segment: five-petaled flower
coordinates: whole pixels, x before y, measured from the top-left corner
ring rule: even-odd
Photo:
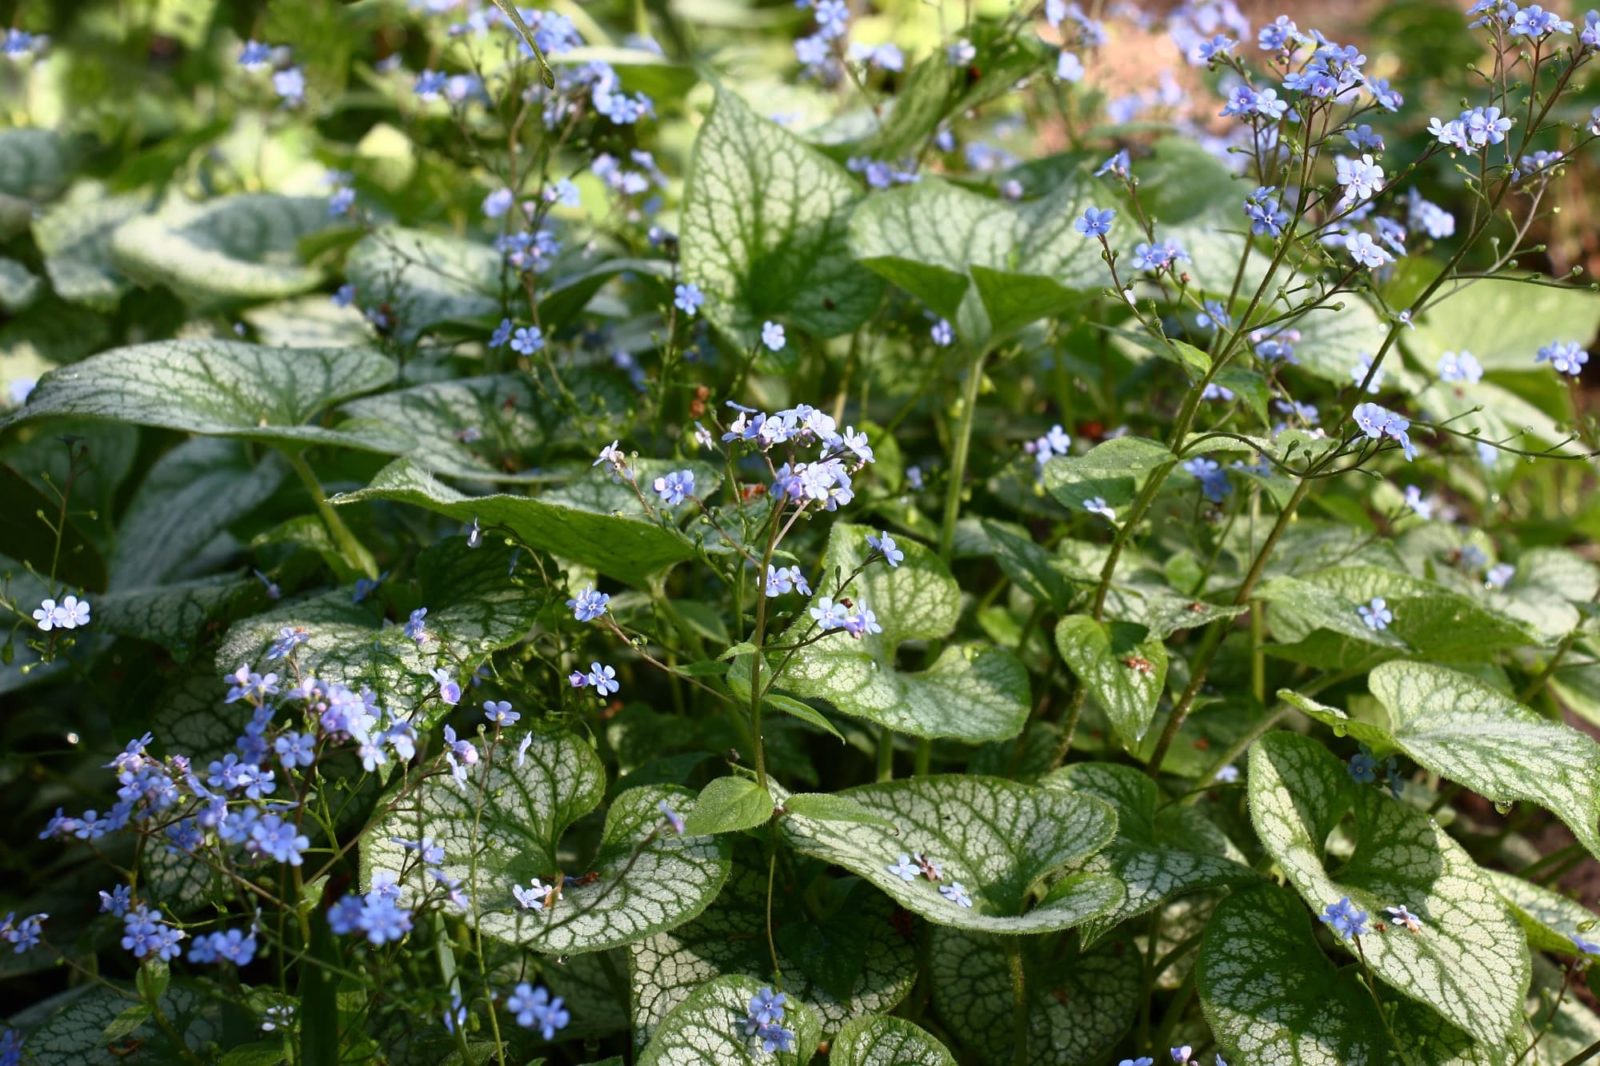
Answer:
[[[1366,926],[1368,915],[1354,905],[1348,897],[1344,897],[1335,903],[1327,905],[1324,911],[1319,917],[1341,940],[1350,940],[1364,935],[1367,931]]]

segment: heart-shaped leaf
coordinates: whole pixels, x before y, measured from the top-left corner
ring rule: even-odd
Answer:
[[[1168,660],[1164,644],[1159,638],[1148,638],[1143,627],[1127,623],[1102,623],[1087,615],[1073,615],[1062,618],[1054,632],[1057,648],[1079,682],[1087,686],[1121,739],[1130,747],[1141,741],[1151,722],[1165,684]]]
[[[1112,805],[1117,815],[1117,837],[1103,850],[1088,860],[1083,869],[1107,873],[1124,882],[1128,895],[1114,910],[1085,924],[1080,935],[1089,943],[1115,926],[1183,894],[1258,879],[1228,838],[1195,807],[1175,804],[1161,805],[1161,794],[1155,782],[1134,767],[1101,763],[1075,763],[1044,777],[1040,785],[1097,796]]]
[[[770,794],[754,781],[746,777],[724,776],[709,782],[699,793],[692,813],[685,820],[685,833],[689,835],[705,835],[749,829],[764,823],[771,817],[774,807]]]
[[[44,256],[44,265],[55,291],[63,300],[106,312],[114,310],[123,293],[131,286],[129,280],[113,265],[110,240],[115,229],[144,211],[148,198],[138,195],[113,195],[96,182],[76,184],[65,199],[41,215],[33,224],[34,238]]]
[[[118,348],[45,374],[23,407],[0,422],[0,426],[50,416],[77,416],[159,427],[212,436],[234,437],[287,445],[325,443],[371,450],[387,450],[375,442],[313,424],[316,415],[333,404],[390,384],[396,366],[378,351],[361,348],[321,349],[270,348],[226,340],[172,340]]]
[[[434,669],[466,672],[492,652],[517,642],[529,631],[546,600],[507,576],[511,550],[494,544],[471,551],[460,537],[428,549],[419,560],[425,638],[421,643],[406,634],[402,626],[385,622],[375,597],[357,604],[347,589],[280,604],[231,627],[217,652],[217,669],[229,673],[243,663],[263,672],[285,668],[265,657],[284,627],[304,627],[306,639],[293,651],[298,668],[320,679],[353,688],[370,687],[383,705],[407,712],[421,711],[428,719],[449,710],[434,698],[437,687],[429,672]]]
[[[638,1059],[638,1066],[773,1066],[799,1066],[810,1061],[819,1042],[819,1025],[811,1009],[791,998],[785,1004],[784,1026],[795,1034],[793,1052],[765,1052],[758,1037],[744,1033],[750,1000],[764,987],[760,982],[744,976],[727,976],[707,982],[670,1013]]]
[[[1010,652],[990,646],[958,646],[946,648],[929,669],[914,674],[896,668],[897,650],[907,640],[938,640],[953,631],[959,611],[960,591],[945,565],[929,550],[911,541],[900,542],[906,557],[895,569],[875,561],[843,591],[833,587],[840,576],[853,574],[870,555],[869,528],[840,523],[831,532],[817,594],[843,595],[874,611],[884,632],[856,640],[839,631],[795,653],[777,683],[800,696],[826,699],[841,711],[916,736],[953,738],[973,743],[1010,738],[1020,732],[1029,711],[1027,673]],[[811,619],[803,612],[785,633],[781,643],[796,642],[811,630]]]
[[[903,1019],[880,1015],[856,1018],[845,1025],[830,1044],[829,1061],[832,1066],[956,1066],[956,1060],[938,1040],[912,1023]]]
[[[773,928],[787,995],[809,1006],[819,1018],[823,1034],[834,1032],[849,1019],[865,1013],[891,1010],[910,992],[915,975],[914,936],[905,936],[894,920],[895,907],[888,898],[855,879],[823,879],[804,900],[780,878],[773,899]],[[773,961],[767,941],[768,890],[765,863],[758,851],[747,845],[735,849],[733,873],[716,901],[694,921],[631,944],[634,1037],[637,1044],[646,1042],[665,1017],[701,983],[720,976],[737,974],[764,981],[773,975]]]
[[[1032,1066],[1099,1066],[1137,1013],[1142,989],[1142,963],[1138,953],[1125,944],[1056,958],[1034,957],[1025,940],[1021,945],[1028,1018],[1027,1062]],[[928,966],[939,1014],[951,1031],[985,1063],[1004,1066],[1017,1062],[1014,1044],[1014,995],[1006,940],[960,930],[937,929],[934,936]]]
[[[1486,871],[1491,882],[1519,919],[1532,947],[1538,950],[1571,955],[1582,954],[1574,941],[1575,936],[1592,942],[1600,935],[1600,917],[1575,900],[1531,883],[1517,876],[1499,871]]]
[[[1402,1000],[1384,1004],[1394,1009],[1390,1027],[1405,1051],[1397,1049],[1354,967],[1337,968],[1323,953],[1313,935],[1309,917],[1293,896],[1276,886],[1265,884],[1232,894],[1219,904],[1209,921],[1198,964],[1198,986],[1206,1017],[1229,1061],[1295,1066],[1350,1066],[1357,1063],[1409,1062],[1415,1066],[1504,1066],[1508,1057],[1474,1045],[1472,1039],[1425,1008]],[[1399,930],[1386,937],[1412,935]]]
[[[369,500],[395,500],[446,515],[466,524],[477,518],[483,527],[504,526],[525,543],[632,584],[642,584],[647,577],[696,555],[695,542],[674,527],[662,525],[642,513],[637,498],[623,486],[614,485],[602,474],[585,471],[581,481],[562,493],[548,491],[538,498],[509,495],[468,496],[444,484],[410,460],[401,459],[383,468],[367,488],[335,497],[333,503],[344,505]],[[710,494],[720,477],[707,467],[688,464],[696,473],[697,490]]]
[[[124,1013],[142,1002],[133,987],[122,984],[81,985],[60,997],[45,1022],[27,1036],[25,1060],[31,1066],[118,1066],[128,1059],[116,1052],[131,1045],[152,1061],[181,1061],[200,1054],[223,1036],[223,1021],[216,1003],[186,985],[168,985],[158,1000],[167,1025],[164,1030],[152,1017]],[[113,1024],[121,1024],[125,1031],[113,1041],[104,1035]],[[187,1049],[175,1047],[171,1033],[181,1034]]]
[[[110,239],[111,258],[121,272],[145,285],[164,284],[192,303],[207,305],[276,299],[315,289],[323,280],[323,271],[303,264],[298,250],[301,239],[333,224],[325,198],[246,193],[199,204],[171,201],[155,214],[135,216],[114,230]]]
[[[1053,883],[1036,903],[1033,894],[1055,873],[1100,851],[1115,834],[1115,816],[1109,805],[1098,799],[978,776],[934,776],[856,787],[842,793],[895,827],[818,820],[792,814],[780,821],[785,838],[796,850],[847,869],[870,882],[903,906],[937,924],[985,932],[1020,934],[1070,928],[1108,911],[1119,904],[1125,893],[1117,879],[1102,873],[1076,873]],[[938,881],[911,870],[893,872],[901,857],[921,854],[938,866]],[[972,904],[962,905],[958,883]]]
[[[1016,205],[959,188],[939,179],[926,177],[913,184],[873,195],[856,210],[850,221],[850,249],[860,261],[927,304],[936,313],[954,323],[966,339],[975,344],[989,343],[1039,318],[1062,311],[1091,290],[1105,286],[1111,279],[1101,260],[1099,244],[1076,231],[1073,224],[1091,202],[1087,186],[1065,181],[1040,198]]]
[[[0,239],[26,229],[37,206],[54,199],[66,187],[75,154],[68,140],[52,130],[36,128],[0,129]]]
[[[1386,907],[1405,906],[1423,923],[1416,935],[1402,929],[1361,938],[1365,958],[1379,978],[1401,994],[1425,1004],[1490,1048],[1506,1048],[1521,1026],[1522,999],[1531,979],[1527,942],[1490,880],[1427,814],[1393,800],[1379,788],[1357,785],[1341,762],[1314,739],[1278,731],[1265,735],[1251,750],[1249,777],[1252,819],[1260,839],[1293,886],[1316,913],[1346,897],[1377,920]],[[1329,837],[1348,815],[1354,818],[1354,848],[1348,855],[1329,853]]]
[[[862,197],[862,187],[844,168],[772,122],[758,116],[737,96],[722,90],[698,136],[685,191],[680,240],[683,277],[703,289],[706,317],[748,349],[755,345],[765,320],[787,323],[818,336],[829,337],[850,331],[866,319],[879,304],[883,285],[851,257],[843,242],[850,210]]]
[[[1081,456],[1059,456],[1046,463],[1042,472],[1046,490],[1071,511],[1080,512],[1087,501],[1098,498],[1115,509],[1132,503],[1140,482],[1152,471],[1177,460],[1167,447],[1153,440],[1135,437],[1119,437],[1102,442]]]

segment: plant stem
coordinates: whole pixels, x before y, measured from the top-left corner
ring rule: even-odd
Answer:
[[[287,460],[310,494],[317,511],[340,553],[341,558],[350,569],[374,580],[379,572],[374,558],[338,515],[302,454],[286,450]]]
[[[1022,954],[1022,937],[1010,937],[1005,940],[1011,982],[1013,1005],[1013,1063],[1017,1066],[1025,1066],[1029,1062],[1028,1049],[1029,1023],[1024,964]]]
[[[963,389],[961,410],[957,422],[938,546],[939,555],[947,565],[951,560],[955,530],[960,511],[962,490],[970,448],[971,435],[983,376],[983,364],[988,351],[980,349],[968,368],[968,375]]]

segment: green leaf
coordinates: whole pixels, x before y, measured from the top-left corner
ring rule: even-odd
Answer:
[[[506,495],[468,496],[442,483],[410,460],[402,459],[383,467],[367,488],[333,497],[333,503],[342,505],[371,500],[395,500],[446,515],[466,524],[477,518],[483,527],[504,526],[523,542],[631,584],[643,584],[649,576],[696,555],[695,542],[675,528],[655,523],[640,511],[637,499],[623,487],[613,485],[601,474],[584,472],[590,483],[579,486],[586,491],[563,494],[547,492],[540,498]],[[696,483],[709,493],[717,480],[715,473],[696,468]]]
[[[57,294],[66,301],[104,312],[113,311],[131,283],[114,265],[111,254],[111,237],[116,228],[144,211],[149,198],[139,195],[113,195],[97,182],[86,182],[74,186],[65,199],[42,214],[33,224],[34,238],[44,256],[44,267]]]
[[[743,1022],[748,1015],[748,1003],[764,985],[748,977],[730,976],[708,981],[669,1014],[636,1062],[641,1066],[781,1066],[798,1066],[810,1061],[819,1041],[819,1024],[811,1009],[791,999],[786,1004],[784,1025],[795,1033],[795,1051],[784,1053],[766,1053],[756,1039],[744,1035]]]
[[[1231,895],[1219,903],[1208,924],[1198,963],[1198,986],[1205,1015],[1228,1061],[1271,1063],[1275,1066],[1347,1066],[1358,1063],[1408,1062],[1415,1066],[1504,1066],[1508,1058],[1476,1049],[1470,1037],[1445,1024],[1424,1007],[1386,997],[1386,1007],[1394,1008],[1393,1028],[1404,1049],[1396,1048],[1354,966],[1338,968],[1321,952],[1305,910],[1284,889],[1266,883]],[[1412,935],[1397,930],[1381,937],[1369,936],[1363,940],[1383,942]]]
[[[22,263],[7,257],[0,257],[0,310],[12,315],[30,306],[43,290],[42,281]]]
[[[804,900],[780,880],[772,897],[773,928],[787,995],[814,1010],[826,1035],[860,1014],[891,1010],[910,992],[916,972],[914,938],[903,937],[895,923],[893,902],[858,880],[823,878],[809,887]],[[736,850],[732,876],[714,903],[694,921],[630,945],[634,1036],[637,1045],[647,1041],[664,1018],[702,983],[716,977],[737,974],[762,981],[771,978],[773,962],[767,942],[768,901],[766,863],[749,843]]]
[[[1048,551],[1034,541],[1024,528],[1012,524],[985,518],[960,532],[971,530],[975,535],[972,545],[983,544],[982,554],[991,556],[1012,582],[1034,599],[1059,611],[1067,608],[1074,596],[1074,589],[1065,571]]]
[[[956,1061],[949,1051],[932,1036],[905,1019],[879,1015],[856,1018],[845,1025],[831,1043],[829,1057],[830,1066],[956,1066]]]
[[[135,216],[116,228],[110,238],[111,257],[118,270],[144,285],[164,284],[187,301],[204,306],[276,299],[311,290],[323,282],[323,271],[303,264],[298,250],[301,239],[337,223],[329,217],[326,198],[243,193],[198,204],[172,200],[155,214]]]
[[[934,776],[850,788],[841,794],[892,823],[894,828],[808,818],[791,813],[780,822],[785,838],[796,850],[854,872],[907,908],[937,924],[978,931],[1018,934],[1069,928],[1114,908],[1124,896],[1121,884],[1105,874],[1076,873],[1057,881],[1037,904],[1033,894],[1054,873],[1099,851],[1115,834],[1115,817],[1109,805],[1098,799],[978,776]],[[920,876],[909,882],[889,871],[900,855],[920,853],[942,866],[942,879],[937,883]],[[967,909],[940,894],[939,887],[961,882],[974,903]]]
[[[388,814],[365,842],[366,871],[405,872],[423,891],[426,877],[395,841],[431,837],[445,850],[444,873],[460,880],[475,906],[467,918],[485,935],[547,954],[580,954],[621,946],[696,918],[717,895],[728,875],[728,844],[717,838],[679,836],[667,827],[660,803],[692,814],[692,797],[682,789],[650,785],[624,791],[611,803],[598,852],[587,867],[562,869],[561,839],[568,826],[600,804],[605,785],[604,769],[587,745],[565,730],[536,729],[519,766],[510,741],[497,759],[480,762],[461,783],[448,775],[432,777]],[[565,873],[576,877],[540,912],[522,908],[512,893],[513,886],[527,887],[534,878],[559,886]]]
[[[979,345],[1005,336],[1036,319],[1065,310],[1091,290],[1109,283],[1097,242],[1086,239],[1072,227],[1090,200],[1086,185],[1067,181],[1040,198],[1017,204],[977,194],[933,177],[871,196],[855,211],[850,224],[850,249],[861,262],[927,304],[936,313],[954,323],[965,339]]]
[[[1047,958],[1028,951],[1028,941],[1022,941],[1028,1021],[1028,1063],[1032,1066],[1100,1066],[1133,1019],[1142,995],[1140,955],[1122,943],[1107,949]],[[952,1033],[977,1054],[982,1062],[1005,1066],[1015,1063],[1013,997],[1006,940],[960,930],[936,929],[928,962],[938,1012]]]
[[[437,687],[429,672],[437,667],[464,674],[490,653],[518,642],[534,623],[547,600],[506,577],[510,550],[491,543],[472,551],[461,538],[452,538],[425,551],[418,561],[427,640],[421,644],[406,635],[401,626],[384,622],[381,606],[371,600],[356,604],[348,588],[283,603],[230,627],[217,652],[217,669],[228,674],[244,662],[263,672],[283,668],[264,658],[284,627],[304,626],[307,639],[293,652],[297,668],[323,681],[341,683],[353,689],[370,686],[380,703],[400,711],[424,714],[420,725],[449,710],[435,699]]]
[[[503,256],[491,246],[441,234],[397,228],[385,228],[363,238],[349,250],[345,266],[346,279],[356,287],[358,303],[365,308],[386,305],[392,314],[394,336],[407,343],[440,322],[474,320],[499,315],[503,307],[502,292]]]
[[[1086,501],[1096,497],[1104,499],[1108,506],[1120,508],[1132,503],[1140,483],[1145,475],[1163,465],[1177,461],[1168,449],[1156,441],[1135,437],[1118,437],[1101,443],[1084,455],[1052,458],[1042,469],[1045,489],[1061,504],[1076,513],[1081,512]]]
[[[1573,899],[1541,887],[1514,875],[1500,871],[1486,871],[1489,879],[1520,921],[1532,948],[1574,956],[1581,954],[1575,944],[1574,936],[1591,942],[1600,938],[1596,931],[1600,924],[1600,917]]]
[[[1135,767],[1095,762],[1071,764],[1042,778],[1040,786],[1095,796],[1111,804],[1117,815],[1117,838],[1087,861],[1083,869],[1111,874],[1125,885],[1126,897],[1115,909],[1084,924],[1081,935],[1089,944],[1115,926],[1185,894],[1228,885],[1252,883],[1259,878],[1228,839],[1197,807],[1163,802],[1157,783]]]
[[[1600,745],[1583,733],[1546,719],[1480,681],[1444,667],[1416,662],[1391,662],[1375,668],[1369,678],[1369,689],[1388,711],[1393,745],[1427,769],[1464,785],[1495,802],[1528,801],[1543,807],[1561,819],[1590,852],[1600,857]]]
[[[66,138],[52,130],[31,128],[0,129],[0,239],[26,229],[37,206],[54,199],[66,186],[75,154]]]
[[[875,825],[891,829],[895,828],[893,823],[846,796],[829,793],[796,793],[788,796],[783,803],[783,811],[816,820],[849,822],[856,824]]]
[[[713,780],[701,790],[691,814],[685,818],[684,834],[692,836],[717,834],[753,828],[765,823],[772,815],[774,804],[768,792],[748,777],[724,776]]]
[[[260,586],[253,581],[239,581],[224,578],[170,583],[160,586],[113,590],[96,597],[93,603],[95,625],[104,632],[151,641],[167,648],[180,661],[186,660],[214,633],[208,624],[233,612],[233,608],[253,592],[259,594]]]
[[[721,90],[697,138],[685,191],[680,241],[683,276],[705,292],[705,317],[748,349],[755,345],[764,320],[774,320],[826,338],[853,330],[875,310],[882,294],[882,284],[852,259],[843,244],[849,211],[863,196],[858,182],[839,165],[775,124],[754,114],[739,97]]]
[[[928,549],[911,541],[900,542],[906,558],[894,569],[875,561],[841,593],[876,612],[884,633],[854,640],[840,630],[795,653],[779,680],[782,687],[800,696],[826,699],[841,712],[877,722],[897,731],[923,737],[949,737],[973,743],[1015,736],[1021,729],[1029,711],[1027,671],[1010,652],[990,646],[959,645],[946,648],[927,671],[904,673],[896,665],[897,650],[907,641],[935,641],[947,636],[956,626],[961,593],[945,565]],[[834,587],[839,577],[853,574],[872,551],[866,543],[871,528],[840,523],[831,532],[818,593],[842,594]],[[811,630],[811,620],[803,610],[781,639],[782,644],[796,642]]]
[[[1141,741],[1151,722],[1164,687],[1168,663],[1167,652],[1161,639],[1147,637],[1143,627],[1126,623],[1102,623],[1087,615],[1073,615],[1062,618],[1055,631],[1056,646],[1071,670],[1102,707],[1119,737],[1130,747]]]
[[[121,984],[110,986],[86,986],[74,991],[26,1040],[25,1051],[28,1066],[119,1066],[130,1059],[113,1051],[105,1034],[119,1019],[130,1020],[129,1009],[137,1002],[131,989]],[[222,1037],[222,1021],[215,1007],[183,985],[169,987],[159,1001],[163,1013],[194,1055]],[[120,1051],[135,1043],[140,1051],[138,1061],[159,1062],[182,1061],[184,1053],[174,1047],[166,1033],[147,1017],[144,1023],[125,1031],[115,1044]]]
[[[182,573],[233,524],[268,499],[286,476],[287,467],[272,453],[253,463],[244,445],[239,441],[198,438],[183,442],[163,455],[149,470],[120,521],[116,545],[110,560],[112,585],[117,589],[150,587]]]
[[[23,408],[0,420],[0,428],[41,417],[71,415],[286,445],[324,443],[373,450],[383,450],[365,439],[312,424],[317,413],[338,402],[388,385],[395,376],[395,364],[377,351],[361,348],[325,349],[270,348],[226,340],[172,340],[118,348],[45,374]]]
[[[1426,369],[1432,372],[1442,352],[1469,350],[1487,370],[1519,371],[1549,373],[1545,365],[1534,362],[1538,349],[1556,340],[1588,340],[1600,329],[1600,296],[1583,287],[1564,288],[1492,279],[1457,290],[1462,298],[1445,298],[1433,303],[1414,331],[1401,336],[1406,348],[1415,355]]]
[[[1277,731],[1266,735],[1251,748],[1249,782],[1252,819],[1263,845],[1315,913],[1345,897],[1378,921],[1385,907],[1404,905],[1421,918],[1422,930],[1414,935],[1402,930],[1361,938],[1365,956],[1373,971],[1396,992],[1425,1004],[1490,1048],[1507,1047],[1521,1025],[1522,999],[1531,979],[1527,942],[1488,878],[1438,824],[1422,812],[1389,798],[1380,788],[1358,786],[1338,759],[1313,739]],[[1329,837],[1347,816],[1353,817],[1353,850],[1330,851]]]

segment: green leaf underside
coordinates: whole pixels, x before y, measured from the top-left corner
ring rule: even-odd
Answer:
[[[848,1023],[831,1042],[829,1060],[831,1066],[956,1066],[956,1060],[938,1040],[909,1021],[893,1017],[876,1015],[854,1019]]]
[[[385,707],[434,715],[449,710],[434,699],[436,685],[429,672],[437,667],[449,670],[461,680],[481,658],[522,638],[537,617],[542,601],[505,577],[511,550],[487,544],[473,552],[459,538],[430,548],[418,565],[423,577],[426,639],[420,644],[404,633],[402,626],[385,622],[375,601],[353,603],[349,589],[336,590],[297,601],[286,602],[234,625],[226,634],[217,653],[217,669],[228,674],[244,662],[263,672],[274,669],[283,674],[283,664],[266,660],[266,652],[284,627],[304,626],[307,639],[293,652],[298,668],[324,681],[341,683],[353,689],[369,686]]]
[[[111,256],[118,269],[144,284],[165,284],[187,300],[202,304],[276,299],[307,291],[322,283],[322,271],[302,264],[298,252],[299,239],[332,225],[325,198],[245,194],[194,204],[173,202],[154,214],[136,216],[117,228],[110,237]]]
[[[819,1025],[813,1011],[791,997],[785,1005],[784,1025],[795,1033],[795,1051],[784,1053],[765,1053],[758,1041],[743,1034],[750,1001],[764,984],[744,976],[718,977],[704,984],[669,1014],[637,1061],[638,1066],[798,1066],[810,1061],[819,1041]]]
[[[1142,739],[1154,715],[1165,681],[1169,657],[1160,639],[1146,639],[1143,627],[1122,623],[1102,623],[1087,615],[1073,615],[1062,618],[1055,632],[1056,647],[1076,677],[1088,687],[1122,740],[1131,747]]]
[[[1378,921],[1385,907],[1404,904],[1423,921],[1422,931],[1415,935],[1402,930],[1363,937],[1362,946],[1375,973],[1394,990],[1427,1005],[1489,1048],[1505,1048],[1521,1024],[1522,998],[1531,978],[1527,942],[1489,879],[1429,816],[1393,800],[1378,788],[1356,784],[1336,757],[1310,738],[1280,732],[1267,734],[1251,750],[1249,779],[1252,820],[1264,846],[1315,913],[1345,897]],[[1347,815],[1354,818],[1354,851],[1343,859],[1328,852],[1328,837]]]
[[[960,592],[948,570],[931,551],[909,540],[900,541],[906,559],[894,569],[877,559],[842,594],[874,611],[885,632],[857,640],[839,631],[796,653],[781,676],[780,686],[796,695],[826,699],[838,710],[915,736],[952,738],[972,743],[1011,738],[1021,731],[1029,709],[1027,671],[1010,652],[990,646],[961,645],[946,648],[925,672],[905,673],[895,667],[896,650],[906,641],[937,640],[950,634],[958,618]],[[841,523],[833,527],[823,565],[824,580],[817,585],[818,596],[835,593],[838,576],[849,576],[868,557],[870,528]],[[803,608],[780,642],[796,641],[811,630],[811,619]]]
[[[1389,712],[1393,743],[1419,764],[1496,802],[1528,801],[1543,807],[1560,818],[1591,853],[1600,857],[1600,745],[1583,733],[1546,719],[1494,689],[1466,675],[1440,666],[1414,662],[1391,662],[1373,669],[1368,682],[1373,694]]]
[[[1415,1066],[1502,1066],[1510,1057],[1475,1045],[1470,1038],[1424,1007],[1385,996],[1385,1005],[1395,1010],[1392,1026],[1410,1059],[1401,1059],[1354,965],[1339,968],[1324,955],[1314,936],[1311,918],[1289,892],[1265,883],[1230,895],[1218,905],[1208,924],[1198,963],[1198,987],[1206,1018],[1228,1060],[1282,1066],[1383,1066],[1407,1060]],[[1412,935],[1393,930],[1384,938]]]
[[[1059,312],[1107,280],[1096,242],[1087,240],[1072,227],[1089,199],[1087,186],[1067,181],[1040,198],[1016,205],[968,191],[936,178],[926,178],[913,184],[875,194],[856,210],[850,224],[850,249],[859,260],[957,325],[965,337],[977,344],[1007,334],[1040,317]]]
[[[1034,1066],[1099,1066],[1135,1017],[1142,989],[1142,963],[1138,952],[1121,943],[1104,949],[1045,961],[1028,959],[1024,966],[1028,1010],[1028,1062]],[[934,935],[928,966],[939,1015],[957,1037],[987,1063],[1004,1066],[1015,1062],[1012,986],[1005,940],[960,930],[938,929]]]
[[[1041,786],[1097,796],[1112,805],[1117,815],[1117,836],[1107,847],[1087,861],[1083,869],[1112,875],[1125,884],[1126,897],[1115,909],[1084,924],[1081,935],[1089,943],[1117,925],[1181,895],[1236,884],[1249,884],[1259,878],[1224,834],[1194,807],[1174,804],[1162,806],[1159,788],[1146,774],[1133,767],[1101,763],[1075,763],[1050,774],[1040,781]]]
[[[381,470],[367,488],[333,498],[336,505],[371,500],[395,500],[446,515],[466,524],[477,518],[483,527],[504,526],[525,543],[632,584],[642,584],[647,577],[696,555],[695,543],[678,530],[656,524],[645,517],[631,492],[605,483],[586,499],[547,492],[542,498],[508,495],[468,496],[442,483],[411,460],[400,459]],[[697,492],[702,483],[716,481],[696,473]],[[590,473],[585,476],[604,482],[604,475]],[[589,499],[609,505],[603,509],[592,505]]]
[[[519,766],[513,750],[522,740],[510,737],[492,764],[480,761],[463,783],[448,775],[432,778],[393,810],[367,839],[365,870],[405,873],[422,892],[429,881],[394,838],[413,841],[427,835],[445,849],[444,874],[460,880],[474,906],[466,918],[487,936],[549,954],[580,954],[621,946],[693,919],[715,898],[729,874],[728,846],[715,838],[678,836],[668,828],[658,804],[691,811],[692,795],[669,786],[645,786],[622,792],[610,805],[599,850],[585,869],[562,869],[558,849],[565,828],[600,804],[606,779],[599,758],[580,740],[566,731],[538,730]],[[563,875],[576,877],[544,911],[523,909],[511,891],[539,877],[546,885],[559,884]]]
[[[915,946],[894,927],[894,903],[867,885],[855,881],[835,910],[818,918],[780,885],[774,903],[774,931],[787,994],[814,1009],[825,1035],[860,1014],[893,1009],[910,991],[915,975]],[[741,974],[760,981],[772,978],[772,961],[767,942],[767,879],[757,853],[749,847],[737,853],[729,881],[714,903],[693,921],[630,945],[634,1038],[639,1045],[648,1040],[669,1012],[703,982],[722,975]]]
[[[934,776],[851,788],[842,793],[893,824],[894,828],[786,816],[780,823],[787,841],[798,851],[849,870],[876,886],[904,907],[937,924],[983,932],[1020,934],[1070,928],[1116,907],[1123,897],[1122,885],[1112,877],[1096,873],[1074,873],[1056,882],[1036,906],[1031,906],[1030,890],[1043,884],[1050,875],[1101,850],[1115,834],[1115,817],[1109,805],[1093,797],[1058,792],[987,777]],[[888,871],[901,854],[922,853],[942,867],[942,879],[936,883],[920,876],[909,882]],[[939,894],[939,886],[960,882],[974,903],[967,909]]]
[[[1539,950],[1572,955],[1580,954],[1572,938],[1580,937],[1587,941],[1600,940],[1600,917],[1575,900],[1501,871],[1486,871],[1489,879],[1520,921],[1532,947]]]
[[[720,91],[696,142],[685,193],[680,241],[683,276],[705,292],[705,316],[747,348],[754,345],[765,320],[774,320],[826,338],[850,331],[865,320],[878,305],[883,284],[849,255],[844,240],[850,209],[863,197],[859,182],[842,167],[775,124],[754,114],[738,96]]]
[[[334,404],[390,384],[395,374],[394,363],[377,351],[363,348],[317,349],[271,348],[227,340],[172,340],[115,349],[45,374],[23,408],[4,419],[0,426],[48,416],[81,416],[216,436],[241,438],[286,445],[324,443],[370,450],[386,450],[364,439],[311,423],[317,413]]]

